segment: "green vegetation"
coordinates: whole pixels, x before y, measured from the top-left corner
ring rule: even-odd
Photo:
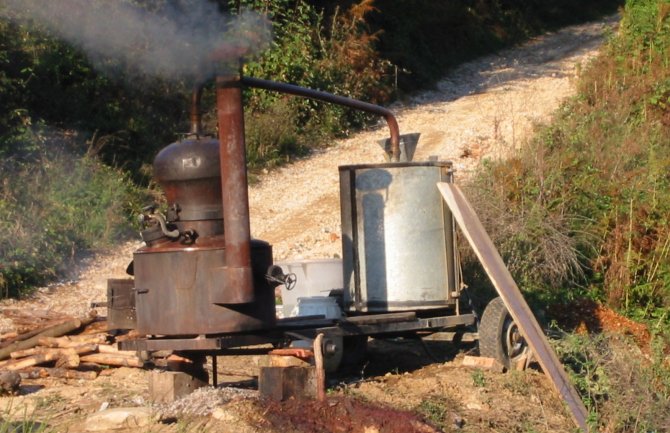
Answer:
[[[567,368],[589,412],[589,422],[593,431],[626,432],[666,431],[667,427],[667,419],[658,415],[670,412],[670,367],[665,360],[665,344],[662,338],[655,338],[652,342],[651,352],[647,354],[648,360],[640,356],[639,348],[629,340],[616,336],[571,334],[560,340],[554,340],[556,350],[561,360]]]
[[[429,395],[413,410],[437,427],[445,431],[451,431],[454,423],[453,415],[452,411],[459,405],[442,395],[439,396]]]
[[[627,1],[620,27],[597,58],[581,72],[577,95],[559,110],[551,124],[539,127],[536,136],[522,153],[505,162],[487,161],[468,188],[468,194],[516,279],[531,298],[541,299],[543,305],[556,300],[565,305],[578,298],[590,298],[648,324],[653,337],[648,347],[637,347],[632,340],[621,336],[568,334],[555,342],[560,357],[568,369],[589,410],[593,430],[619,432],[665,431],[668,419],[657,415],[670,411],[670,371],[667,359],[669,337],[667,330],[670,308],[670,70],[670,2],[657,0]],[[468,265],[470,275],[483,281],[481,270]]]
[[[488,162],[471,187],[480,211],[516,278],[526,288],[566,299],[587,295],[644,318],[665,321],[670,303],[670,235],[668,220],[670,213],[670,148],[668,138],[670,123],[666,121],[669,106],[670,4],[647,0],[627,4],[619,33],[613,37],[601,55],[582,73],[578,96],[562,107],[553,123],[540,129],[536,137],[521,155],[503,163]]]
[[[86,249],[103,247],[115,240],[128,229],[130,210],[139,201],[140,191],[121,170],[110,168],[91,156],[71,154],[62,143],[76,140],[62,132],[51,132],[37,128],[30,128],[22,138],[23,142],[31,145],[25,161],[15,157],[6,159],[0,162],[3,178],[0,188],[0,292],[3,297],[20,295],[25,289],[66,273],[68,266],[73,265],[76,253]]]

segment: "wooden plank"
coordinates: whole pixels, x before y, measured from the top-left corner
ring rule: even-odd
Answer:
[[[530,310],[513,278],[473,209],[457,185],[442,182],[437,184],[439,190],[462,231],[467,239],[503,301],[507,309],[534,353],[541,367],[568,406],[579,428],[584,432],[588,432],[587,420],[587,411],[579,395],[569,379],[565,370],[547,340],[540,326]]]

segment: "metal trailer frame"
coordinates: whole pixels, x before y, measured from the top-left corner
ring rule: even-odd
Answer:
[[[355,316],[339,319],[325,319],[321,316],[310,316],[282,319],[278,320],[276,326],[270,329],[245,333],[236,333],[217,335],[174,338],[175,337],[155,337],[120,341],[119,345],[121,350],[150,351],[170,350],[181,351],[197,351],[211,356],[255,354],[269,352],[272,348],[262,349],[251,347],[266,344],[281,344],[296,340],[313,340],[321,333],[327,339],[331,337],[367,336],[378,337],[389,337],[422,332],[428,334],[456,328],[474,325],[476,320],[475,315],[471,313],[466,314],[444,315],[420,317],[414,312],[393,313]]]

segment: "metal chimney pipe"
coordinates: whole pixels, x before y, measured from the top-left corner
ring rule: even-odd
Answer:
[[[214,297],[213,302],[224,304],[240,304],[254,302],[254,287],[251,267],[250,226],[244,130],[244,119],[242,97],[242,85],[239,76],[217,76],[216,83],[217,113],[219,134],[223,219],[225,242],[225,266],[222,270],[224,283],[223,292]]]
[[[203,90],[203,84],[199,83],[194,86],[192,92],[191,96],[190,119],[190,131],[189,131],[191,135],[200,136],[203,130],[202,126],[201,101]]]

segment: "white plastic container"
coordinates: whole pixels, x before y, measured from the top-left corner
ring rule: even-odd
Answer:
[[[293,309],[291,313],[291,317],[302,316],[308,316],[323,315],[327,319],[339,319],[343,316],[341,310],[334,297],[322,296],[317,296],[313,297],[301,297],[297,299],[297,304]]]
[[[307,260],[275,263],[286,273],[291,273],[296,275],[296,284],[291,290],[287,290],[285,286],[281,286],[282,301],[284,317],[288,317],[296,306],[298,298],[316,297],[317,296],[326,297],[333,289],[343,289],[343,280],[342,259],[313,259]]]

